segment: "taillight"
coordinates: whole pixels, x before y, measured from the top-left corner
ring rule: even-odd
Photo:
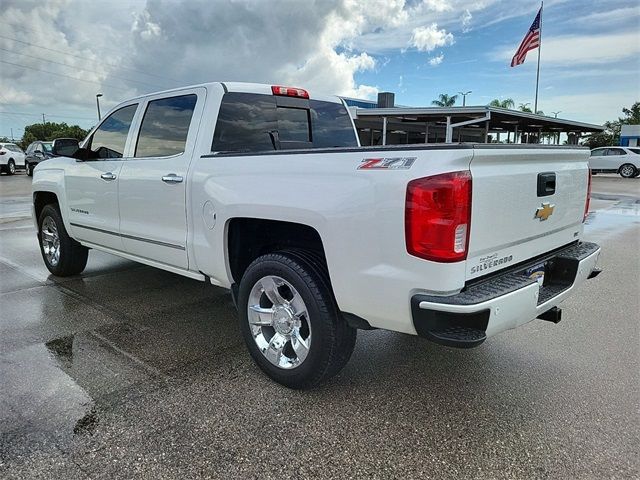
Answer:
[[[408,183],[405,208],[405,225],[406,247],[409,254],[428,260],[439,262],[454,262],[466,259],[468,247],[471,215],[471,200],[472,186],[470,171],[459,171],[414,180]]]
[[[0,151],[0,155],[5,155],[6,152],[4,151]]]
[[[592,176],[591,169],[589,169],[588,172],[587,197],[586,195],[585,208],[583,218],[583,222],[585,222],[587,218],[589,212],[590,202],[591,192]]]
[[[309,95],[307,91],[303,89],[299,88],[280,86],[272,86],[271,89],[274,95],[286,96],[302,98],[308,99]]]

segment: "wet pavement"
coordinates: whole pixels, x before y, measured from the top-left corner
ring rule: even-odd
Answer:
[[[342,373],[326,385],[309,392],[290,391],[271,382],[254,366],[245,350],[229,294],[217,288],[92,250],[87,269],[81,276],[62,280],[51,278],[42,263],[28,211],[30,179],[24,175],[9,177],[0,175],[0,478],[393,478],[638,478],[640,474],[640,259],[640,181],[600,175],[594,178],[592,210],[586,229],[588,239],[601,243],[603,273],[563,304],[563,320],[558,326],[540,320],[490,339],[477,349],[458,350],[439,347],[419,338],[383,331],[360,332],[353,357]]]

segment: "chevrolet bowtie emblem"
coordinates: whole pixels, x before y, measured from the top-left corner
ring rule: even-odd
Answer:
[[[548,219],[552,215],[554,211],[555,205],[553,205],[548,202],[544,202],[541,206],[537,208],[534,218],[541,220],[539,221],[544,221]]]

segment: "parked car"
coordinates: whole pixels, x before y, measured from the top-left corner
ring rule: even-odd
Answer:
[[[0,171],[11,175],[15,174],[16,170],[25,168],[25,154],[20,147],[13,143],[0,143]]]
[[[33,170],[40,162],[53,157],[52,148],[52,142],[48,141],[35,141],[29,145],[26,151],[26,157],[25,161],[27,173],[31,177],[33,174]]]
[[[589,165],[593,173],[617,173],[624,178],[632,178],[637,177],[640,173],[640,147],[617,147],[603,147],[592,149],[589,161]]]
[[[595,275],[600,246],[581,240],[590,197],[589,150],[581,147],[557,146],[463,144],[360,146],[353,122],[340,97],[311,94],[301,88],[241,83],[210,83],[137,97],[118,105],[92,130],[82,144],[66,142],[67,155],[43,162],[34,172],[32,209],[44,265],[56,276],[79,275],[85,268],[90,248],[100,250],[231,290],[240,318],[240,329],[253,360],[269,377],[291,388],[310,388],[342,370],[354,348],[357,329],[381,328],[421,336],[445,346],[468,348],[482,344],[488,337],[539,318],[557,323],[560,319],[559,304]]]

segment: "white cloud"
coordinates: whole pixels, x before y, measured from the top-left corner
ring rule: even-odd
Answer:
[[[434,57],[430,58],[428,63],[432,66],[436,66],[441,64],[444,58],[444,54],[442,53],[440,53],[440,54]]]
[[[473,16],[469,9],[465,9],[465,10],[461,17],[461,21],[463,29],[463,32],[468,32],[470,28],[470,26]]]
[[[411,40],[411,45],[418,49],[420,51],[428,52],[432,51],[436,48],[454,44],[454,36],[443,29],[438,29],[437,23],[433,23],[428,27],[418,27],[413,30],[413,34]]]

